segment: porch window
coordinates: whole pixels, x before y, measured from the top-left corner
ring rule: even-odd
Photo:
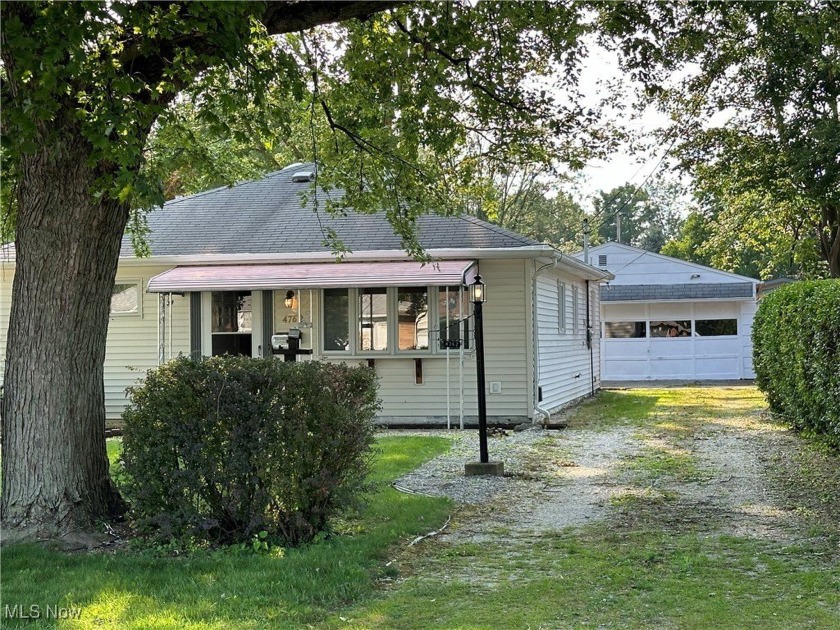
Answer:
[[[345,351],[349,350],[349,291],[345,289],[324,289],[323,294],[324,326],[324,340],[323,345],[325,351]]]
[[[275,332],[284,332],[292,328],[311,328],[312,316],[312,289],[285,288],[273,291],[273,314],[274,318],[273,327]]]
[[[225,354],[250,356],[252,352],[252,297],[251,292],[224,291],[222,292],[212,292],[211,303],[211,319],[212,355],[216,356]]]
[[[470,349],[470,305],[467,293],[459,286],[438,287],[438,305],[440,349]]]
[[[141,281],[130,281],[115,284],[112,291],[111,303],[111,307],[110,311],[111,315],[132,315],[137,316],[141,315]]]
[[[428,290],[424,287],[412,287],[410,288],[398,288],[397,293],[397,335],[398,349],[402,351],[421,350],[429,349],[429,309]]]
[[[387,288],[365,288],[359,289],[358,312],[358,349],[363,352],[370,351],[388,351],[388,309]]]

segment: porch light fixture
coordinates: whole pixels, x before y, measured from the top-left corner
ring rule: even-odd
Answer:
[[[285,308],[292,309],[296,307],[297,303],[295,292],[291,290],[287,290],[284,302]]]
[[[481,276],[477,275],[473,283],[471,284],[469,289],[470,293],[470,301],[475,304],[482,304],[486,301],[485,286],[484,282],[481,280]]]
[[[485,284],[481,281],[481,276],[477,275],[473,283],[469,286],[470,294],[470,301],[474,304],[477,392],[480,458],[479,462],[468,462],[465,467],[465,475],[504,475],[503,462],[489,462],[487,431],[486,396],[483,321],[483,305],[486,299]]]

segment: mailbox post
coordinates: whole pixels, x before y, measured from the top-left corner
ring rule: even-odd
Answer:
[[[272,338],[272,354],[283,355],[286,362],[295,362],[298,355],[308,355],[313,353],[312,349],[308,349],[300,348],[301,337],[301,333],[300,329],[290,329],[287,333],[275,334]]]

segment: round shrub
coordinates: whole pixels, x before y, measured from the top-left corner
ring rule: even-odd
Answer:
[[[757,386],[766,394],[771,408],[794,428],[825,436],[836,445],[840,446],[840,279],[807,282],[799,282],[779,288],[762,299],[753,325],[754,359]]]
[[[190,538],[224,544],[246,542],[265,531],[274,540],[293,547],[308,542],[325,529],[331,516],[354,502],[364,485],[374,433],[374,418],[379,408],[375,373],[368,368],[312,362],[288,363],[270,359],[225,356],[202,359],[179,358],[148,372],[144,382],[129,390],[131,404],[125,411],[122,462],[124,492],[131,504],[131,514],[138,528],[165,540]]]

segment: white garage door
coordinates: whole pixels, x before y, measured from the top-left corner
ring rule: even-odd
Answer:
[[[606,380],[737,379],[744,377],[745,356],[750,350],[744,339],[745,333],[749,339],[749,323],[742,322],[740,302],[688,302],[683,303],[633,304],[604,304],[602,378]]]

